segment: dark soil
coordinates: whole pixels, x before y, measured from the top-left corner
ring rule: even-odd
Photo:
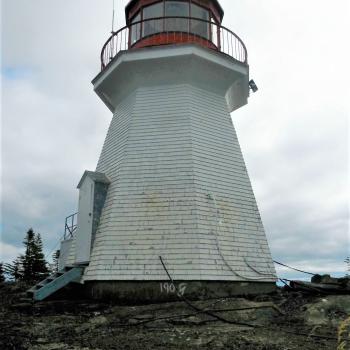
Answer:
[[[331,303],[327,296],[314,296],[280,290],[273,295],[260,296],[255,298],[234,298],[192,302],[200,310],[209,310],[210,314],[196,311],[182,301],[152,305],[139,306],[129,306],[85,300],[52,300],[33,304],[28,300],[23,299],[23,286],[5,284],[0,286],[0,327],[1,331],[0,342],[0,349],[23,350],[100,350],[123,349],[138,350],[159,349],[178,350],[183,349],[286,350],[337,349],[337,332],[339,327],[349,315],[338,299],[335,307],[330,306],[326,309],[316,307],[320,303]],[[342,303],[349,301],[350,296],[346,297],[342,296]],[[219,315],[219,319],[212,315]]]

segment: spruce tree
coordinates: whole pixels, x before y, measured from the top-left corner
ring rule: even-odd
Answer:
[[[25,239],[23,243],[25,247],[25,252],[24,256],[21,257],[21,263],[23,270],[23,281],[26,282],[32,282],[35,280],[34,275],[33,266],[34,268],[35,254],[35,236],[34,232],[32,228],[30,228],[27,232]]]
[[[42,236],[38,233],[34,238],[33,255],[34,255],[33,270],[33,277],[34,281],[43,279],[47,277],[49,273],[47,262],[45,261],[45,257],[43,251],[43,245],[41,237]]]
[[[21,255],[10,264],[4,264],[5,275],[9,277],[12,281],[22,281],[31,284],[39,281],[47,277],[49,273],[48,265],[45,259],[43,252],[43,245],[42,240],[40,234],[35,234],[32,228],[27,231],[27,232],[23,243],[25,247],[25,251],[24,255]]]
[[[25,239],[23,243],[25,246],[25,254],[20,259],[23,272],[21,279],[25,282],[29,283],[33,283],[41,280],[47,277],[49,271],[45,259],[43,252],[43,245],[40,234],[35,234],[33,229],[29,229],[26,235]]]
[[[11,280],[16,282],[20,280],[23,280],[23,270],[21,260],[22,262],[23,257],[22,255],[17,258],[11,263],[8,263],[4,264],[4,270],[5,276]]]

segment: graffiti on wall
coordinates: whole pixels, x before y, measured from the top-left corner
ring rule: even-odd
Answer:
[[[172,294],[178,294],[179,296],[183,296],[185,293],[187,286],[187,284],[185,283],[181,283],[175,287],[176,286],[172,283],[167,282],[163,283],[160,283],[160,289],[161,293]]]

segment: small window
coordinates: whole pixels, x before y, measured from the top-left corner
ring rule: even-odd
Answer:
[[[201,19],[201,20],[194,20],[196,19],[191,20],[191,33],[198,35],[207,39],[209,39],[209,23],[203,21],[210,21],[209,20],[209,13],[206,9],[194,4],[191,4],[191,17]]]
[[[165,16],[170,17],[174,16],[175,17],[189,17],[189,2],[171,1],[165,1]],[[166,19],[166,31],[173,31],[188,32],[189,28],[189,20],[180,18],[175,18],[171,19]]]
[[[146,22],[143,22],[143,36],[146,36],[161,32],[163,31],[163,20],[161,19],[156,20],[158,19],[153,20],[152,18],[156,18],[163,17],[163,2],[161,2],[145,7],[143,10],[143,20]]]
[[[131,23],[132,23],[131,32],[131,45],[132,45],[139,40],[140,40],[141,36],[141,23],[136,24],[132,24],[141,21],[141,16],[139,12],[132,20]]]

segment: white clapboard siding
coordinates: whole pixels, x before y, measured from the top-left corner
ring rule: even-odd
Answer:
[[[73,235],[72,242],[70,246],[67,258],[65,259],[64,266],[71,266],[75,264],[76,256],[76,237],[75,232]]]
[[[266,274],[275,272],[261,219],[235,131],[230,115],[227,110],[225,98],[199,89],[191,88],[191,129],[196,132],[192,132],[195,182],[195,188],[197,200],[199,231],[205,235],[217,237],[208,248],[212,258],[207,253],[203,254],[201,266],[203,270],[202,277],[209,270],[213,260],[220,265],[224,264],[227,272],[238,272],[249,278],[259,278],[257,274],[249,265],[258,271]]]
[[[167,278],[158,257],[162,256],[173,278],[177,280],[208,280],[247,281],[251,280],[274,281],[275,273],[264,230],[235,131],[228,112],[225,97],[186,84],[139,88],[119,105],[112,120],[96,170],[106,174],[111,181],[93,248],[90,263],[85,272],[84,280],[163,280]]]

